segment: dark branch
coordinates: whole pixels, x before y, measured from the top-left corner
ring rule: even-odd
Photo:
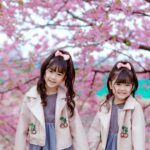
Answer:
[[[150,107],[150,103],[142,108],[145,110],[148,109]]]
[[[92,71],[103,74],[105,73],[109,73],[111,71],[109,70],[97,70],[96,69],[92,70]],[[136,71],[137,74],[141,74],[150,73],[150,70],[146,70],[142,71]]]
[[[2,94],[6,93],[10,91],[12,91],[16,89],[20,89],[20,86],[22,86],[26,84],[28,84],[32,81],[36,80],[36,79],[40,77],[37,76],[33,78],[29,80],[28,80],[22,84],[20,85],[18,85],[14,87],[8,89],[4,91],[0,91],[0,94]]]
[[[141,11],[133,11],[132,14],[138,14],[143,16],[150,17],[150,15],[145,13],[143,10],[143,12]],[[120,11],[122,12],[124,11],[120,8],[116,10]]]
[[[146,2],[150,3],[150,0],[145,0]]]
[[[143,49],[150,52],[150,46],[141,45],[140,44],[139,49]]]
[[[94,23],[79,17],[68,10],[67,11],[68,15],[69,14],[74,18],[88,24],[90,26],[96,25]]]
[[[139,15],[150,17],[150,15],[143,12],[135,11],[133,11],[133,14],[141,14]]]
[[[123,41],[122,42],[127,46],[131,46],[131,44],[132,44],[130,40],[125,38],[124,39],[119,37],[115,35],[110,37],[109,37],[108,41],[111,40],[119,42]],[[143,45],[139,45],[138,49],[142,49],[150,52],[150,46]]]

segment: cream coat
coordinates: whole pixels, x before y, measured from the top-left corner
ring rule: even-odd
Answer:
[[[40,146],[44,146],[45,144],[45,138],[46,138],[44,113],[43,108],[41,104],[41,99],[37,92],[36,87],[36,86],[29,90],[25,96],[22,106],[20,114],[19,121],[16,133],[15,143],[15,147],[14,150],[25,150],[28,144],[27,143],[35,144]],[[68,117],[68,113],[66,105],[65,97],[65,89],[61,87],[58,90],[57,98],[56,102],[55,123],[56,137],[57,145],[56,143],[57,150],[61,150],[71,146],[72,144],[74,150],[87,150],[89,149],[87,141],[83,127],[76,108],[75,111],[74,116],[71,118]],[[66,118],[69,125],[67,128],[61,128],[60,125],[60,117],[63,116]],[[35,124],[37,133],[35,134],[31,133],[29,129],[29,124],[31,123]]]
[[[118,111],[118,123],[119,129],[118,133],[117,146],[117,150],[145,150],[145,124],[143,112],[140,104],[131,96],[130,96],[126,102],[124,107],[123,109]],[[105,150],[106,146],[109,129],[110,120],[111,112],[112,100],[110,100],[110,110],[105,106],[104,105],[102,106],[100,111],[98,112],[97,113],[92,124],[88,134],[88,138],[90,150]],[[121,138],[120,134],[121,132],[122,126],[126,126],[128,129],[128,137],[126,138]]]

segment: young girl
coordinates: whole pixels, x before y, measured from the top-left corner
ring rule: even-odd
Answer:
[[[75,78],[75,72],[73,64],[71,57],[68,52],[60,50],[53,53],[42,63],[40,77],[38,81],[37,86],[32,87],[26,94],[24,98],[21,110],[18,126],[16,134],[15,146],[15,150],[25,150],[27,145],[29,146],[29,150],[88,150],[88,144],[82,124],[76,108],[75,107],[75,103],[74,99],[75,97],[75,93],[73,87],[74,82]]]
[[[109,75],[107,82],[108,93],[105,100],[101,103],[99,111],[98,111],[90,128],[88,136],[90,150],[145,150],[145,126],[144,117],[142,109],[140,105],[136,100],[134,96],[136,91],[138,87],[138,83],[136,75],[133,67],[130,62],[124,61],[120,61],[115,64]]]

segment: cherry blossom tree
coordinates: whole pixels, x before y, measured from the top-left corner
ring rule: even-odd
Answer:
[[[121,59],[127,59],[133,63],[139,78],[146,79],[150,78],[150,0],[107,0],[109,1],[101,0],[47,0],[10,0],[4,1],[0,0],[0,44],[0,95],[0,142],[6,150],[11,150],[14,142],[14,136],[18,119],[19,107],[22,101],[23,95],[34,83],[35,85],[39,75],[39,69],[42,61],[52,50],[59,49],[65,49],[71,52],[74,59],[76,70],[76,80],[75,85],[78,97],[79,97],[78,108],[83,118],[84,122],[88,122],[87,127],[89,126],[92,119],[91,116],[98,110],[99,100],[95,93],[99,89],[106,83],[103,80],[115,62]],[[149,149],[149,141],[150,121],[148,117],[150,113],[149,101],[147,102],[140,101],[143,107],[146,119],[147,141],[147,150]],[[28,57],[24,57],[23,53],[28,53]]]

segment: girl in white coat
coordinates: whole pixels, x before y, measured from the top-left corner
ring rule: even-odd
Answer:
[[[136,75],[132,64],[126,61],[120,61],[115,64],[113,68],[110,72],[107,82],[108,93],[105,100],[101,103],[99,111],[96,115],[94,120],[89,131],[89,135],[88,135],[90,150],[145,150],[145,125],[143,112],[141,106],[134,97],[136,91],[138,87],[138,83]]]
[[[27,145],[28,145],[29,150],[89,150],[84,130],[79,116],[76,108],[75,107],[75,93],[73,87],[75,76],[75,72],[73,64],[71,57],[69,53],[65,51],[60,50],[52,53],[42,64],[41,69],[40,77],[38,81],[37,86],[32,87],[26,94],[22,106],[19,121],[16,134],[15,143],[15,150],[25,150]]]

